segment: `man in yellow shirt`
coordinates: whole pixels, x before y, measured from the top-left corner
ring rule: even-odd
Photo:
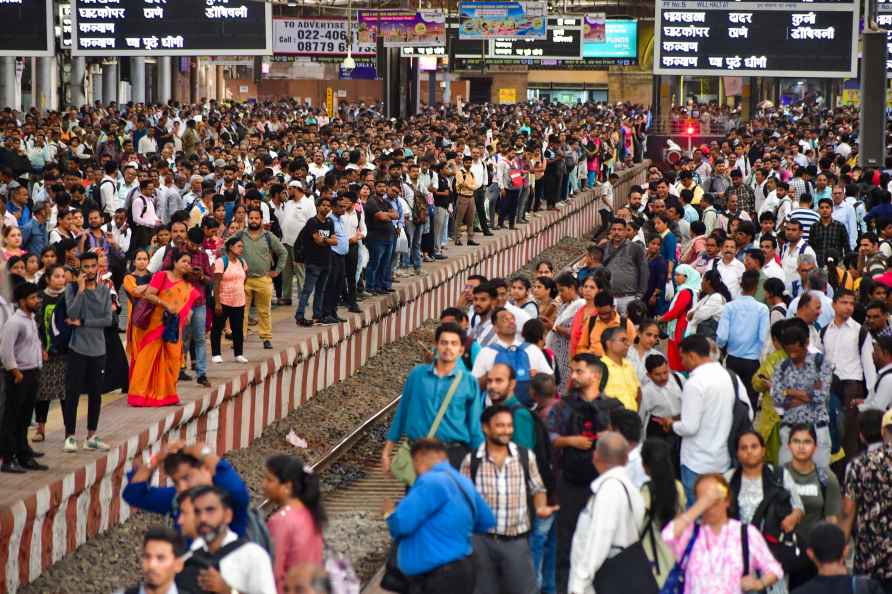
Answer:
[[[626,330],[618,327],[612,327],[604,330],[600,338],[604,354],[600,360],[606,365],[608,372],[607,383],[603,391],[605,395],[619,400],[626,409],[637,411],[641,396],[640,383],[635,368],[626,357],[630,344]]]

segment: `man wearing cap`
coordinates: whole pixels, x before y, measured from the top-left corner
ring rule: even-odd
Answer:
[[[892,486],[892,410],[887,410],[881,419],[883,446],[867,452],[852,461],[846,469],[844,501],[840,523],[846,534],[846,540],[853,536],[853,529],[857,523],[857,532],[854,536],[854,573],[869,576],[881,582],[886,593],[892,591],[892,499],[889,495],[889,490]]]
[[[282,232],[282,241],[287,253],[285,265],[283,272],[281,297],[279,301],[280,305],[291,305],[295,279],[297,286],[296,290],[299,295],[305,280],[305,270],[303,262],[294,262],[294,244],[309,219],[316,216],[316,208],[313,200],[306,196],[303,185],[300,181],[292,180],[287,184],[288,199],[275,214],[279,221]]]
[[[42,345],[34,318],[35,313],[40,307],[41,301],[38,286],[29,282],[24,282],[15,288],[13,296],[19,307],[6,323],[0,341],[0,359],[5,370],[6,391],[4,408],[0,425],[0,456],[2,460],[0,471],[7,473],[23,473],[27,470],[47,470],[46,466],[35,461],[35,453],[28,444],[27,432],[34,409],[42,364]]]

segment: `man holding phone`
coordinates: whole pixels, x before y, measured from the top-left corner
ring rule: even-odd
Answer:
[[[191,258],[192,269],[191,282],[200,295],[195,301],[192,308],[192,314],[185,331],[185,337],[189,343],[197,375],[197,383],[207,388],[212,387],[206,376],[207,368],[207,352],[205,339],[207,290],[211,281],[213,274],[207,253],[202,247],[204,239],[204,233],[200,227],[193,227],[188,230],[186,241],[184,245]]]

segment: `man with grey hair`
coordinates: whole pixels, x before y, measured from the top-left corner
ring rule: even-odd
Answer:
[[[833,319],[834,315],[832,295],[828,296],[828,290],[832,291],[828,284],[826,275],[823,271],[812,268],[803,278],[804,286],[804,290],[799,292],[791,302],[788,307],[787,318],[792,318],[796,314],[802,295],[806,292],[812,293],[812,297],[816,299],[820,302],[820,311],[816,320],[819,328],[825,328]],[[803,255],[800,259],[812,260],[812,264],[815,260],[807,255]]]
[[[599,474],[598,478],[591,483],[592,496],[579,517],[572,543],[570,573],[567,592],[571,594],[584,594],[592,591],[592,584],[597,573],[608,559],[615,556],[638,541],[645,513],[645,504],[639,492],[629,478],[625,465],[628,459],[629,445],[619,433],[609,431],[599,435],[593,456],[593,462]]]

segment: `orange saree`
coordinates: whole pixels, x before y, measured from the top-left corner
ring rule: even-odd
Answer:
[[[192,305],[199,294],[189,282],[185,281],[170,282],[167,271],[160,271],[153,276],[150,285],[158,290],[158,296],[163,302],[173,306],[179,315],[179,339],[174,343],[163,341],[164,323],[164,307],[156,306],[153,312],[147,329],[139,328],[131,325],[130,380],[128,398],[128,405],[139,407],[153,407],[175,405],[179,403],[176,387],[180,366],[183,345],[182,336]]]

